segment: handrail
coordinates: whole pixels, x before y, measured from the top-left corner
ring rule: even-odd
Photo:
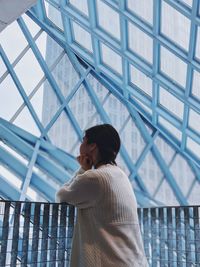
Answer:
[[[0,266],[26,266],[30,264],[30,266],[67,266],[70,260],[71,246],[73,232],[75,213],[74,207],[65,203],[61,204],[56,203],[36,202],[10,201],[0,201]],[[166,207],[138,208],[138,213],[144,244],[145,252],[150,266],[154,267],[157,266],[200,266],[200,206],[179,206],[177,207]]]

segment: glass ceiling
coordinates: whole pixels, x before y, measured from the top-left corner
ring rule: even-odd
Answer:
[[[36,145],[36,140],[58,147],[65,151],[69,160],[74,160],[73,156],[77,155],[79,145],[85,129],[96,123],[107,122],[114,124],[120,133],[123,144],[120,154],[119,161],[129,176],[135,189],[138,201],[141,206],[165,204],[172,205],[182,204],[183,205],[199,203],[200,177],[199,169],[200,165],[200,3],[196,0],[179,1],[171,0],[129,0],[125,1],[109,0],[59,0],[39,0],[37,4],[0,34],[0,118],[0,128],[5,130],[4,135],[0,130],[0,160],[1,180],[16,187],[19,196],[29,197],[28,189],[35,192],[37,201],[38,196],[52,202],[54,198],[55,182],[58,186],[63,182],[36,160],[41,152],[46,159],[56,160],[49,156],[50,150],[43,152]],[[36,151],[34,160],[12,142],[13,138],[30,146],[29,138],[36,138],[31,151]],[[3,154],[8,150],[19,163],[19,168],[25,164],[27,168],[22,175],[17,172],[18,168],[10,167]],[[51,196],[41,192],[41,184],[31,183],[35,173],[41,176],[41,181],[47,181],[53,191]],[[65,129],[69,129],[63,142],[54,137]],[[90,115],[84,120],[86,115],[84,105],[87,105]],[[11,173],[18,177],[19,183],[13,182]],[[70,173],[78,167],[73,164],[74,168],[64,167]],[[22,189],[28,178],[29,180],[26,190]],[[11,193],[6,195],[1,190],[4,197],[11,198]],[[63,169],[63,162],[59,162],[59,168]],[[6,131],[15,136],[7,137]],[[12,128],[12,124],[21,128]],[[26,164],[20,157],[26,158]],[[10,151],[11,147],[17,155]],[[20,130],[20,137],[16,134]]]

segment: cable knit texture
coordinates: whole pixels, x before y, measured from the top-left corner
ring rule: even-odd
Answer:
[[[117,166],[106,164],[94,170],[85,171],[81,168],[70,182],[63,185],[57,193],[56,198],[57,202],[67,202],[77,207],[77,218],[74,231],[71,260],[71,267],[146,267],[148,266],[144,252],[137,215],[137,206],[135,196],[130,182],[126,174]]]

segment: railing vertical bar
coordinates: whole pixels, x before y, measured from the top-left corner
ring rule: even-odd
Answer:
[[[40,210],[41,204],[39,203],[35,203],[34,214],[33,229],[32,246],[31,263],[31,267],[37,267],[38,255],[39,236],[40,224]]]
[[[147,259],[150,260],[150,251],[149,251],[150,249],[149,247],[150,241],[149,231],[150,227],[149,220],[149,210],[148,208],[144,208],[143,211],[143,217],[144,233],[144,248]]]
[[[2,230],[2,236],[1,245],[0,262],[0,266],[5,266],[6,264],[7,248],[8,239],[9,227],[9,222],[10,208],[11,202],[5,202],[4,210],[4,214]]]
[[[29,238],[29,234],[30,222],[31,204],[30,202],[26,202],[24,205],[24,218],[23,235],[22,248],[21,265],[22,267],[26,267],[27,265],[28,260],[28,256]]]
[[[140,208],[137,209],[138,217],[139,221],[140,229],[142,229],[142,222],[141,224],[142,220],[142,209]]]
[[[41,250],[40,265],[42,267],[46,267],[47,265],[47,259],[48,241],[49,223],[49,212],[50,204],[44,204],[43,214],[42,231],[42,237]]]
[[[59,231],[59,237],[58,254],[58,267],[64,267],[65,265],[65,253],[66,235],[66,222],[67,212],[67,208],[65,204],[61,204],[60,220]]]
[[[160,246],[160,267],[162,267],[166,266],[165,263],[166,259],[165,254],[165,242],[164,227],[165,227],[164,220],[164,208],[160,208],[158,209],[159,219],[159,230]]]
[[[199,213],[200,208],[198,207],[194,207],[193,213],[194,215],[194,231],[195,235],[194,233],[195,250],[195,257],[196,263],[200,263],[200,211]]]
[[[167,237],[168,241],[167,239],[168,253],[168,265],[169,267],[173,267],[173,232],[172,215],[172,210],[171,208],[167,208]]]
[[[180,207],[176,207],[175,212],[176,228],[176,245],[177,261],[177,267],[183,267],[183,252],[182,254],[183,249],[182,238],[183,234],[181,218],[181,212],[182,208]]]
[[[190,225],[190,214],[188,206],[187,208],[184,208],[184,214],[185,230],[185,242],[186,258],[186,267],[191,267],[192,262],[191,249],[191,234],[190,230],[191,232]]]
[[[75,212],[75,208],[73,206],[69,206],[68,209],[68,221],[67,238],[67,267],[69,266],[71,250],[72,240],[74,224]]]
[[[52,218],[51,231],[50,248],[50,262],[49,266],[51,267],[55,267],[56,265],[56,251],[57,239],[57,235],[58,219],[58,209],[59,205],[57,204],[53,204]]]
[[[151,208],[151,239],[152,255],[152,266],[157,266],[157,244],[156,246],[157,240],[157,231],[156,214],[156,208]]]
[[[10,266],[12,267],[16,267],[17,261],[18,247],[19,235],[20,217],[21,204],[20,202],[16,202],[15,204],[14,211],[14,219],[13,232],[12,241],[11,258],[11,262]]]

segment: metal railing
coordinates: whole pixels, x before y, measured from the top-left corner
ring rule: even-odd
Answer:
[[[25,266],[38,267],[55,266],[64,267],[69,265],[71,246],[74,222],[74,207],[64,204],[28,202],[13,202],[5,201],[7,202],[0,201],[0,265],[1,267],[8,266]]]
[[[0,201],[0,267],[9,266],[35,266],[65,267],[69,266],[75,213],[74,207],[64,204],[49,203],[27,202]],[[142,208],[138,209],[141,231],[143,236],[145,252],[150,266],[155,267],[181,266],[186,267],[200,266],[200,206],[192,206],[188,207],[170,207],[148,208]]]

